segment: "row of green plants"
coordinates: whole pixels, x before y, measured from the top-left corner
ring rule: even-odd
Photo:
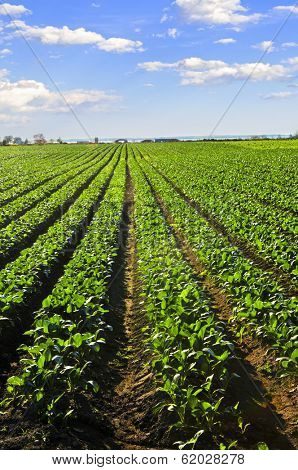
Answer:
[[[52,292],[43,302],[43,308],[35,314],[35,319],[31,329],[26,334],[30,339],[30,345],[21,347],[22,356],[20,373],[16,376],[9,378],[7,384],[7,395],[1,406],[8,406],[12,403],[26,407],[32,413],[50,422],[68,419],[76,411],[76,399],[80,392],[87,390],[97,393],[100,385],[95,381],[101,366],[103,345],[110,330],[108,312],[106,308],[108,287],[112,273],[113,263],[118,251],[118,238],[125,192],[126,164],[123,153],[102,203],[89,226],[88,231]]]
[[[280,142],[269,142],[265,146],[258,142],[249,142],[237,144],[236,149],[243,154],[242,161],[242,173],[244,170],[246,177],[242,183],[242,187],[249,196],[251,195],[266,204],[280,208],[297,212],[298,208],[298,202],[295,193],[295,175],[297,175],[297,168],[298,164],[297,157],[297,141]],[[249,159],[244,155],[249,152]]]
[[[282,287],[272,277],[270,273],[264,272],[247,259],[237,247],[231,245],[226,238],[218,234],[206,220],[200,217],[195,209],[185,202],[165,179],[145,160],[139,157],[139,162],[150,179],[153,186],[164,202],[169,212],[175,220],[174,228],[178,229],[185,234],[189,244],[206,268],[226,293],[233,309],[233,318],[241,338],[246,331],[250,331],[269,343],[272,348],[277,350],[279,354],[278,363],[281,367],[281,372],[290,374],[297,372],[298,347],[297,336],[298,331],[296,322],[298,309],[297,297],[290,298]]]
[[[233,346],[226,338],[223,324],[215,318],[211,300],[201,284],[193,276],[192,270],[183,258],[156,202],[144,175],[134,158],[131,147],[129,162],[135,196],[135,205],[134,209],[136,245],[138,260],[138,271],[142,286],[142,293],[148,326],[144,329],[147,347],[150,354],[150,364],[158,381],[161,394],[160,400],[155,410],[169,416],[174,437],[176,432],[184,437],[184,441],[176,443],[181,448],[201,448],[205,445],[224,449],[236,446],[237,442],[227,437],[226,426],[243,428],[243,421],[236,402],[228,398],[228,388],[234,377],[229,370],[229,363],[233,353]]]
[[[120,148],[110,149],[110,153],[115,152],[112,160],[107,165],[82,193],[66,213],[49,228],[47,232],[39,236],[32,246],[22,251],[19,257],[14,261],[6,265],[4,269],[0,271],[0,344],[5,345],[9,339],[13,337],[13,332],[22,328],[27,319],[24,310],[30,299],[39,295],[41,288],[48,283],[57,268],[60,259],[68,249],[72,252],[76,245],[79,232],[84,232],[87,228],[88,219],[97,208],[98,200],[115,169],[120,156]]]
[[[65,147],[62,149],[48,147],[46,152],[42,149],[29,147],[25,152],[13,154],[11,156],[11,152],[15,152],[15,149],[7,149],[9,152],[10,158],[5,161],[3,157],[3,148],[0,149],[0,164],[1,168],[0,185],[1,192],[13,189],[13,187],[16,191],[19,185],[22,189],[26,189],[26,182],[30,184],[31,179],[39,176],[40,172],[49,172],[69,157],[78,153],[78,151],[82,152],[82,148]]]
[[[158,167],[182,189],[188,197],[195,201],[208,213],[221,223],[229,233],[249,243],[254,251],[258,253],[265,259],[271,261],[286,273],[291,275],[293,280],[298,281],[298,258],[297,254],[298,232],[298,220],[292,213],[264,204],[258,200],[259,195],[255,196],[257,189],[253,192],[254,181],[256,188],[265,186],[262,183],[268,167],[268,162],[262,166],[263,159],[259,156],[260,163],[251,170],[251,163],[254,153],[245,148],[235,151],[225,144],[210,147],[211,144],[195,146],[190,150],[186,144],[168,147],[168,151],[161,147],[152,146],[149,151],[150,157]],[[289,173],[292,184],[287,184],[291,192],[295,193],[293,182],[298,171],[291,172],[291,166],[284,164]],[[266,193],[270,195],[274,187],[273,180],[271,185],[267,185]],[[277,190],[286,183],[287,179],[281,179]],[[276,159],[272,158],[271,164],[279,169]]]
[[[1,208],[0,219],[0,227],[4,226],[12,220],[16,220],[21,215],[43,200],[47,198],[61,188],[67,183],[99,161],[99,159],[104,157],[106,153],[97,151],[90,156],[83,156],[75,160],[75,162],[72,161],[62,168],[59,171],[57,175],[53,175],[49,181],[39,184],[37,188],[27,192],[27,193],[19,198],[15,197],[10,203]]]
[[[47,162],[43,164],[38,161],[27,161],[27,169],[20,165],[20,161],[14,162],[17,166],[17,173],[21,175],[17,185],[14,184],[10,189],[3,190],[0,195],[0,206],[2,207],[9,203],[26,194],[32,192],[43,185],[45,185],[53,179],[62,175],[81,161],[88,160],[88,157],[96,154],[96,150],[94,150],[87,152],[80,152],[74,151],[66,153],[67,154],[62,153],[63,159],[58,161],[53,157]],[[10,175],[11,180],[15,182],[17,177],[15,168],[8,168],[3,171]],[[33,167],[37,167],[37,171],[33,171]]]
[[[49,220],[54,217],[58,210],[58,215],[62,216],[64,211],[64,206],[69,202],[73,202],[80,191],[93,180],[103,167],[108,164],[112,157],[113,153],[109,152],[103,159],[99,158],[96,164],[93,164],[79,174],[60,189],[49,197],[42,201],[18,219],[12,222],[0,231],[0,259],[8,257],[11,252],[18,250],[24,241],[30,238],[31,234],[39,230],[39,228]]]

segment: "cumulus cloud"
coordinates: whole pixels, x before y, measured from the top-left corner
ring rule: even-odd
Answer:
[[[236,40],[232,38],[224,38],[214,41],[214,44],[218,44],[225,45],[236,43]]]
[[[282,47],[285,48],[289,48],[298,47],[298,43],[296,42],[286,42],[282,44]]]
[[[198,21],[213,24],[243,24],[251,22],[255,23],[259,21],[262,15],[257,13],[248,14],[248,9],[243,6],[241,0],[176,0],[176,4],[181,8],[186,17],[190,21]]]
[[[0,113],[15,111],[19,113],[29,113],[41,111],[54,112],[67,112],[68,108],[59,93],[51,91],[44,83],[33,80],[22,80],[15,82],[10,81],[7,77],[7,71],[3,69],[0,73]],[[101,90],[91,90],[76,89],[63,92],[64,97],[71,106],[76,107],[88,107],[88,109],[104,109],[112,103],[119,101],[119,97],[115,95],[109,94]]]
[[[238,64],[240,63],[229,64],[220,60],[207,60],[197,57],[191,57],[172,63],[157,62],[159,61],[139,63],[138,68],[150,72],[156,72],[166,70],[172,70],[176,72],[181,76],[181,85],[195,85],[199,86],[209,83],[216,83],[229,80],[242,80],[249,77],[253,81],[268,81],[282,79],[290,77],[290,71],[284,65],[274,65],[267,63],[250,63]]]
[[[287,58],[286,63],[287,63],[294,67],[295,68],[297,68],[298,64],[298,57],[293,57],[288,59]]]
[[[12,54],[12,51],[10,49],[6,48],[5,48],[1,50],[0,51],[0,58],[4,58]]]
[[[7,3],[2,3],[0,6],[0,15],[9,16],[20,16],[24,14],[28,14],[32,12],[31,11],[23,6],[24,5],[14,5]]]
[[[43,44],[80,45],[93,45],[102,50],[109,52],[113,52],[120,53],[142,51],[142,43],[143,42],[120,38],[112,38],[106,39],[99,33],[88,31],[84,28],[71,29],[67,26],[60,28],[52,26],[39,27],[37,26],[29,26],[24,21],[18,20],[10,23],[7,27],[15,30],[15,36],[22,34],[28,39],[39,39]]]
[[[265,100],[278,99],[285,99],[290,97],[295,96],[298,94],[294,92],[285,91],[281,91],[283,92],[274,92],[263,96],[263,97]]]
[[[290,13],[298,14],[298,6],[294,5],[288,5],[284,6],[278,6],[274,7],[274,10],[279,11],[286,11]]]
[[[252,47],[256,49],[259,49],[265,52],[270,53],[275,51],[276,49],[274,45],[274,43],[275,42],[267,40],[269,41],[264,41],[260,43],[253,45]]]

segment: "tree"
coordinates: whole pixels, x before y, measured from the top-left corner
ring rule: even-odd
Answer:
[[[29,143],[28,139],[26,138],[24,142],[24,145],[28,145]]]
[[[33,136],[34,140],[34,143],[40,145],[46,144],[47,141],[46,140],[43,134],[42,133],[38,133],[40,134],[37,134]]]
[[[12,141],[13,143],[13,136],[5,136],[3,140],[3,145],[9,145]]]
[[[18,145],[22,145],[23,143],[23,142],[22,138],[18,137],[15,137],[13,143],[14,141],[14,144]]]

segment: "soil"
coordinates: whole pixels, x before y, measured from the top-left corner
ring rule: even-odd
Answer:
[[[76,397],[76,416],[67,425],[62,427],[45,424],[32,419],[25,410],[12,408],[6,415],[0,415],[0,449],[87,449],[91,450],[106,449],[161,449],[176,448],[172,443],[180,439],[169,431],[170,420],[162,413],[156,414],[153,410],[161,399],[157,381],[150,369],[150,351],[144,342],[143,328],[147,326],[141,295],[142,287],[138,278],[134,212],[134,190],[128,166],[122,222],[119,233],[119,251],[114,266],[108,293],[109,314],[107,319],[113,329],[108,335],[102,362],[94,370],[95,377],[100,386],[98,395],[84,393]],[[175,228],[173,220],[161,197],[152,190],[168,224],[172,227],[178,246],[193,269],[195,281],[202,283],[209,295],[216,315],[225,324],[227,336],[236,347],[230,369],[239,375],[240,379],[232,381],[229,392],[232,401],[239,400],[247,422],[251,423],[246,432],[239,440],[240,447],[246,449],[257,448],[257,442],[266,442],[271,449],[289,449],[298,448],[297,429],[297,382],[290,378],[284,380],[275,378],[274,364],[275,358],[260,341],[247,337],[240,341],[229,321],[232,313],[228,300],[212,278],[203,274],[206,270],[189,245],[184,235]],[[3,396],[4,384],[8,377],[15,374],[19,367],[19,355],[11,354],[0,365],[0,396]],[[233,434],[233,429],[226,432]]]
[[[252,261],[255,265],[264,271],[272,273],[290,297],[298,295],[298,289],[296,284],[293,284],[293,281],[289,275],[271,261],[264,258],[254,250],[250,243],[242,239],[241,240],[236,236],[228,232],[225,226],[220,221],[216,219],[195,201],[189,197],[168,177],[157,167],[151,162],[150,163],[155,171],[161,175],[173,188],[180,196],[187,203],[196,210],[200,217],[204,218],[211,226],[215,230],[221,235],[227,238],[230,243],[236,247],[243,253],[245,257]]]
[[[95,374],[101,390],[96,396],[85,394],[76,397],[76,418],[61,428],[36,422],[25,411],[12,409],[7,414],[0,416],[0,449],[157,449],[170,447],[168,425],[162,414],[152,412],[159,399],[157,384],[149,368],[150,356],[145,349],[142,329],[146,324],[139,294],[141,287],[137,278],[137,256],[134,226],[134,205],[132,181],[127,166],[127,182],[122,221],[120,229],[119,250],[111,278],[112,282],[109,287],[109,322],[114,329],[108,338],[103,362]],[[5,382],[9,376],[16,373],[19,358],[11,356],[9,367],[2,369],[2,395]]]
[[[235,395],[239,401],[241,409],[250,425],[245,434],[239,441],[240,445],[247,449],[256,448],[257,442],[266,442],[270,449],[298,449],[298,435],[297,431],[298,415],[298,384],[295,378],[280,379],[276,378],[276,359],[273,353],[268,353],[268,346],[259,341],[248,336],[240,341],[230,321],[232,317],[232,309],[224,292],[217,286],[215,281],[206,273],[206,268],[196,255],[183,233],[179,230],[161,197],[154,189],[149,179],[146,177],[152,192],[161,210],[175,237],[178,248],[182,251],[185,258],[192,267],[197,280],[202,284],[210,296],[216,316],[223,321],[228,339],[234,344],[235,348],[230,366],[231,371],[239,375],[240,379],[232,382],[229,391],[235,402]],[[269,366],[272,377],[266,375],[266,370]]]

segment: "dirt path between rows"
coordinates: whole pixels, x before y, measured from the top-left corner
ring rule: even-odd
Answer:
[[[231,384],[230,394],[239,401],[242,410],[247,420],[251,424],[241,440],[244,447],[249,449],[258,442],[266,442],[271,449],[298,449],[297,422],[298,417],[297,410],[297,382],[293,377],[286,380],[275,379],[265,375],[261,370],[267,365],[274,367],[274,357],[268,353],[268,348],[260,342],[247,337],[240,341],[230,322],[232,315],[232,309],[223,291],[219,288],[211,277],[206,274],[206,268],[198,258],[184,234],[178,229],[174,219],[168,210],[161,196],[156,192],[147,176],[145,176],[167,223],[171,228],[176,240],[177,246],[182,252],[187,262],[192,266],[195,276],[204,287],[210,296],[216,316],[224,322],[227,336],[236,347],[230,367],[231,371],[239,375],[241,379]]]
[[[284,271],[271,260],[263,258],[246,239],[241,239],[229,232],[226,228],[220,221],[216,219],[195,201],[191,198],[154,164],[146,159],[139,150],[141,158],[151,165],[154,170],[170,185],[185,202],[197,211],[198,215],[208,222],[211,227],[220,235],[226,238],[229,242],[240,250],[244,256],[253,262],[255,266],[264,271],[272,274],[285,290],[285,294],[291,297],[297,295],[298,287],[289,274]]]
[[[164,447],[162,443],[166,432],[165,425],[161,423],[160,417],[152,411],[158,400],[158,392],[155,380],[149,367],[150,358],[145,349],[143,329],[146,325],[145,315],[140,294],[141,287],[137,274],[137,253],[134,217],[134,192],[132,180],[127,166],[127,181],[122,225],[120,231],[120,248],[118,258],[115,264],[115,273],[110,289],[110,322],[113,327],[113,339],[111,343],[110,356],[107,367],[109,378],[106,384],[106,393],[104,397],[104,406],[102,410],[110,428],[109,445],[121,449],[155,449]]]

